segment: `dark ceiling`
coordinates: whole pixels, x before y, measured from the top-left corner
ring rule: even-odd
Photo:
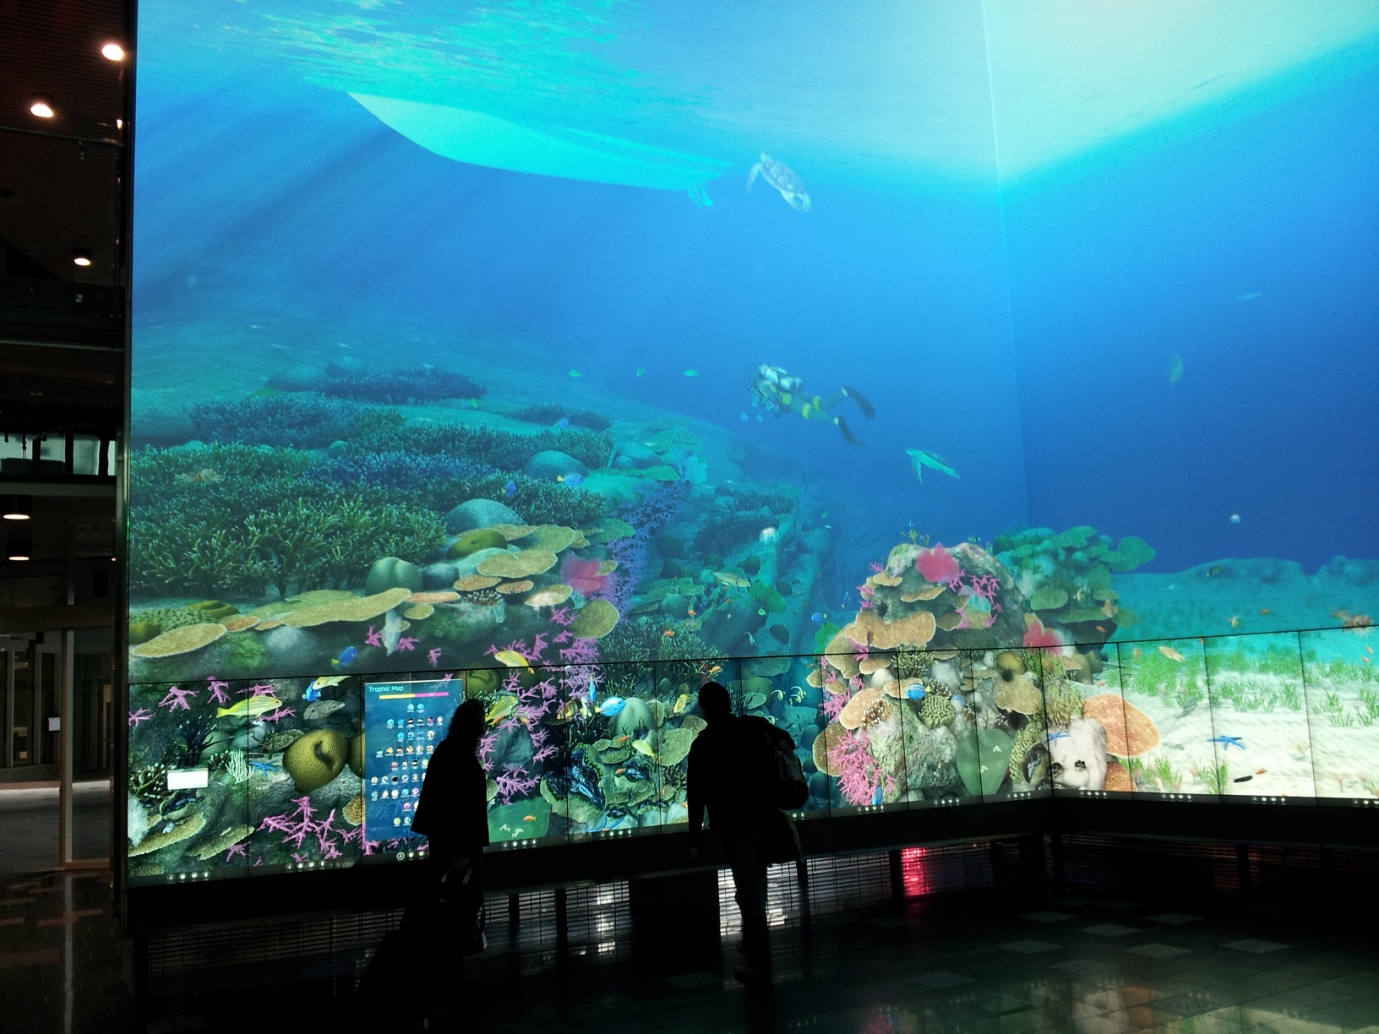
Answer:
[[[133,50],[126,36],[124,0],[0,0],[0,431],[30,434],[73,428],[119,428],[123,424],[125,373],[125,147],[127,76],[132,68],[132,53],[120,64],[101,55],[101,45],[113,40]],[[0,481],[0,492],[35,492],[35,520],[27,523],[35,546],[32,566],[0,561],[0,584],[13,585],[16,577],[33,579],[64,556],[110,555],[114,527],[115,493],[97,486],[70,487],[58,482],[26,485]],[[28,110],[36,95],[50,98],[56,116],[41,120]],[[78,249],[89,251],[93,264],[83,268],[72,261]]]

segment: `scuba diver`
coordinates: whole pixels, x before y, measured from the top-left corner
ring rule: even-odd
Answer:
[[[816,420],[831,423],[839,428],[846,442],[851,445],[864,444],[853,435],[842,417],[828,412],[846,397],[855,400],[865,419],[871,419],[875,412],[873,406],[856,390],[843,384],[840,393],[825,401],[816,395],[801,394],[802,382],[800,378],[790,374],[784,368],[762,363],[753,372],[750,385],[753,406],[762,405],[778,415],[792,412],[807,420]]]

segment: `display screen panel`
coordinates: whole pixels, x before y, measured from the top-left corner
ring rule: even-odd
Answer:
[[[1379,326],[1357,274],[1375,249],[1374,150],[1353,146],[1354,126],[1379,105],[1374,12],[1297,4],[1241,16],[1223,2],[1144,14],[1161,38],[1072,23],[1066,3],[812,6],[793,12],[788,43],[767,8],[711,3],[689,17],[672,6],[413,2],[346,12],[314,3],[149,2],[141,4],[136,81],[129,492],[130,867],[161,878],[321,866],[364,856],[346,751],[368,734],[363,684],[468,677],[486,709],[494,841],[504,849],[658,833],[683,822],[686,736],[698,683],[719,677],[739,706],[790,731],[811,784],[802,818],[1016,799],[1049,792],[1353,802],[1364,794],[1365,664],[1334,646],[1359,642],[1379,604],[1371,505],[1378,418],[1354,369]],[[1293,661],[1215,638],[1329,627]],[[322,786],[284,770],[283,733],[309,738],[333,776]],[[280,708],[218,714],[240,689]],[[1309,219],[1273,222],[1261,247],[1257,214],[1297,212]],[[1276,414],[1328,412],[1326,433]],[[1031,98],[1080,98],[1051,119]],[[1185,53],[1176,40],[1222,40]]]

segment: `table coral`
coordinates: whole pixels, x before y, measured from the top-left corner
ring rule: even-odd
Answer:
[[[143,658],[163,658],[192,652],[206,647],[226,634],[226,626],[216,621],[182,626],[163,633],[133,648],[130,652],[135,656]]]

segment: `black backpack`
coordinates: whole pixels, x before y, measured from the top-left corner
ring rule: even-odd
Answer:
[[[809,789],[800,759],[795,752],[795,743],[787,732],[756,716],[746,716],[742,721],[748,731],[748,740],[760,744],[760,754],[764,800],[772,806],[784,810],[793,810],[802,807],[808,799]]]

